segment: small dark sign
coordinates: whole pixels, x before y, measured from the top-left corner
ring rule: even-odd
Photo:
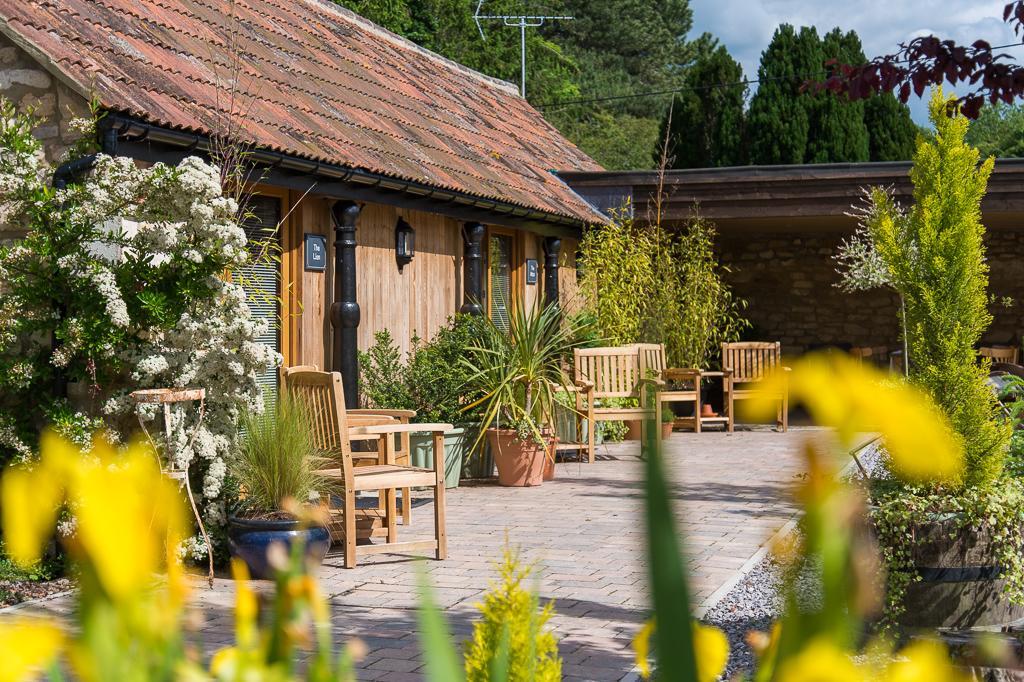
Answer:
[[[306,233],[304,237],[305,271],[325,271],[327,264],[327,237],[319,234],[312,234]]]
[[[538,261],[535,259],[526,259],[526,284],[531,285],[535,285],[538,280]]]

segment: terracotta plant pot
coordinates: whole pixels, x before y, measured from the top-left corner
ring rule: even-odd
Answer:
[[[639,441],[642,437],[642,422],[638,420],[625,422],[627,429],[624,439],[626,441]]]
[[[701,415],[703,417],[715,417],[717,416],[712,407],[709,403],[702,404]]]
[[[557,436],[551,438],[548,451],[544,458],[543,469],[543,481],[549,481],[554,480],[555,476],[555,462],[556,452],[555,448],[559,440]]]
[[[662,432],[661,434],[662,440],[670,437],[672,433],[674,424],[671,422],[662,422],[661,427]]]
[[[531,441],[518,440],[515,429],[488,429],[487,432],[498,473],[498,481],[500,485],[514,487],[535,486],[542,484],[544,464],[546,459],[545,448]]]

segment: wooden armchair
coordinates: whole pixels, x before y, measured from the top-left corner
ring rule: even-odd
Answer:
[[[659,378],[645,377],[641,371],[637,346],[574,349],[574,365],[577,420],[577,432],[581,434],[583,419],[587,421],[587,443],[578,445],[587,452],[588,462],[593,463],[595,455],[595,424],[600,421],[622,421],[643,420],[645,430],[647,420],[654,420],[656,437],[660,437],[660,400],[655,400],[653,405],[620,408],[614,407],[597,407],[596,401],[612,398],[630,398],[646,402],[644,394],[649,386],[653,386],[656,393],[665,383]]]
[[[366,554],[434,551],[437,560],[446,559],[444,463],[443,435],[453,427],[447,424],[402,424],[389,417],[377,416],[377,420],[388,419],[383,423],[351,426],[345,405],[340,374],[293,368],[287,377],[286,388],[309,412],[316,446],[334,460],[333,464],[318,473],[337,482],[339,488],[321,498],[331,517],[329,525],[332,541],[343,543],[345,568],[355,568],[358,555]],[[396,526],[396,498],[398,489],[407,490],[415,486],[431,487],[434,492],[434,540],[428,541],[398,542]],[[433,432],[434,469],[398,465],[395,460],[395,436],[420,431]],[[351,441],[373,439],[378,442],[377,463],[361,466],[354,466]],[[356,500],[359,491],[383,491],[384,510],[356,508]],[[357,538],[386,537],[386,545],[357,545]],[[351,419],[359,419],[366,415],[356,415]]]
[[[993,363],[1003,363],[1018,364],[1019,350],[1016,346],[994,346],[992,347],[981,347],[978,351],[978,355],[983,358],[990,358]]]
[[[376,436],[351,433],[351,428],[363,426],[382,425],[397,422],[407,425],[416,414],[413,410],[368,409],[347,409],[348,423],[350,429],[350,440],[367,441],[376,441]],[[410,443],[409,432],[396,435],[395,460],[397,464],[410,465]],[[321,371],[317,365],[299,365],[288,367],[283,366],[279,368],[279,384],[282,390],[287,386],[288,378],[296,372],[309,371]],[[411,489],[402,489],[400,510],[402,515],[402,525],[411,524]],[[357,466],[377,463],[379,456],[377,452],[369,451],[353,451],[353,463]],[[382,493],[379,508],[383,511],[384,498]]]
[[[725,382],[726,403],[729,419],[734,417],[734,400],[766,395],[761,387],[757,386],[765,377],[777,371],[789,372],[790,368],[781,365],[781,344],[777,342],[739,342],[739,343],[722,343],[722,367],[731,373]],[[777,426],[784,432],[788,430],[788,388],[784,388],[772,396],[780,402],[777,414]]]

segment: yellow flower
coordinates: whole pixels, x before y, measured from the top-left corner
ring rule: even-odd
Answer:
[[[697,682],[714,682],[721,674],[727,664],[729,649],[728,642],[724,633],[720,629],[693,622],[693,643],[697,672]],[[650,642],[656,628],[654,618],[648,620],[634,638],[632,642],[635,654],[635,663],[643,679],[649,679],[651,672],[649,662]]]
[[[895,381],[878,371],[840,354],[818,354],[805,357],[796,364],[790,376],[782,373],[766,379],[761,396],[749,401],[748,412],[755,418],[773,417],[778,404],[770,396],[788,387],[792,400],[804,404],[817,424],[834,428],[843,442],[848,444],[856,433],[876,431],[882,435],[897,474],[910,481],[954,481],[963,471],[963,455],[961,446],[948,424],[929,398],[919,390],[901,381]]]
[[[648,679],[651,673],[649,661],[650,645],[650,641],[655,629],[655,622],[653,618],[647,621],[633,639],[632,644],[635,654],[635,663],[641,675],[644,679]]]
[[[849,654],[825,639],[817,639],[808,644],[805,648],[793,657],[781,662],[776,679],[780,682],[861,682],[865,679],[864,671],[858,670]]]
[[[898,659],[889,666],[884,677],[885,682],[966,682],[972,678],[957,670],[952,664],[943,645],[934,641],[922,640],[909,645],[900,652]]]
[[[131,446],[125,455],[118,457],[108,445],[96,443],[93,448],[100,461],[83,460],[78,469],[77,478],[70,492],[76,503],[77,529],[69,548],[76,559],[92,564],[102,585],[115,601],[125,599],[151,585],[154,573],[162,567],[167,557],[167,546],[176,547],[185,536],[186,526],[182,494],[175,482],[162,475],[152,452],[139,443]],[[177,582],[181,576],[177,574],[170,577]]]
[[[238,646],[248,648],[256,645],[256,624],[258,612],[258,600],[249,583],[249,574],[246,564],[238,558],[232,558],[231,567],[236,589],[235,610],[236,641]]]
[[[694,647],[696,662],[698,682],[714,682],[721,674],[725,668],[728,659],[729,649],[728,641],[724,633],[716,628],[698,623],[694,623],[693,630]]]
[[[0,682],[18,682],[37,678],[38,674],[56,659],[64,639],[61,630],[51,623],[40,619],[19,617],[0,622]]]

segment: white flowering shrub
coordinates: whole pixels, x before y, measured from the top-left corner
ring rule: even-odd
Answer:
[[[99,155],[92,170],[63,189],[51,187],[54,168],[45,161],[39,143],[30,133],[36,121],[0,99],[0,221],[28,231],[17,245],[0,248],[0,456],[5,460],[31,458],[40,429],[53,423],[68,436],[87,443],[89,432],[102,424],[123,441],[139,428],[130,391],[156,387],[201,387],[207,389],[206,416],[191,446],[187,447],[195,426],[196,409],[175,411],[171,449],[183,464],[188,461],[207,521],[215,527],[223,521],[224,461],[236,441],[239,410],[262,410],[262,395],[255,376],[280,361],[275,351],[254,341],[263,330],[250,313],[242,287],[224,276],[248,259],[245,232],[239,224],[237,202],[222,194],[219,169],[197,158],[187,158],[174,168],[160,163],[142,170],[128,158]],[[66,382],[85,387],[97,409],[79,415],[61,393]],[[154,410],[143,413],[144,419],[161,420]],[[160,434],[163,426],[157,421],[149,431]]]

